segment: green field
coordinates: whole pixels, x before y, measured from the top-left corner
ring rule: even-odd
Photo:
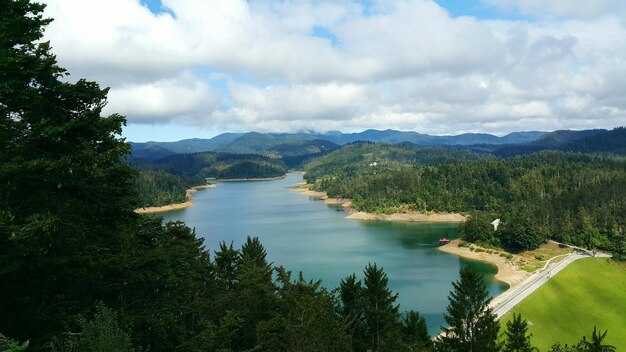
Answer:
[[[546,284],[528,297],[503,318],[503,322],[511,318],[512,313],[521,313],[529,323],[530,331],[533,335],[532,343],[543,351],[548,350],[554,342],[558,342],[571,344],[577,342],[584,336],[590,337],[594,325],[603,331],[609,329],[606,342],[617,347],[618,351],[626,350],[626,268],[607,258],[586,258],[574,262],[558,274]]]

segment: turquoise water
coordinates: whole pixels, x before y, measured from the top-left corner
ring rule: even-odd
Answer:
[[[288,190],[302,179],[301,174],[290,174],[284,179],[271,181],[239,182],[225,183],[219,187],[197,192],[194,196],[196,204],[189,208],[160,214],[167,220],[182,220],[196,229],[197,235],[205,239],[205,246],[213,252],[221,241],[232,242],[238,247],[244,242],[247,236],[258,236],[268,251],[269,260],[294,272],[302,271],[307,279],[321,279],[324,285],[330,289],[337,287],[340,280],[353,272],[361,279],[363,268],[369,263],[375,263],[383,267],[389,277],[389,287],[400,294],[398,301],[401,310],[416,309],[426,318],[431,333],[436,333],[444,323],[443,317],[452,281],[457,280],[459,268],[463,265],[471,265],[484,274],[489,290],[494,296],[504,291],[508,286],[493,279],[497,269],[486,264],[467,260],[437,250],[438,239],[442,237],[457,238],[459,227],[455,224],[419,224],[370,221],[358,221],[345,219],[346,213],[339,207],[333,207]]]

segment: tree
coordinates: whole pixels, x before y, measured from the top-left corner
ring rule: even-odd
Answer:
[[[363,293],[363,289],[361,281],[357,279],[354,273],[341,280],[339,288],[340,313],[344,321],[347,333],[350,339],[350,343],[353,351],[357,352],[366,351],[367,347],[366,328],[363,319],[364,310]]]
[[[108,274],[104,265],[125,241],[124,229],[134,219],[133,170],[121,160],[129,151],[129,147],[120,136],[124,119],[121,115],[100,116],[106,101],[107,89],[101,89],[96,83],[83,80],[71,84],[60,79],[67,73],[58,66],[48,43],[41,41],[43,29],[51,21],[42,17],[44,6],[24,0],[0,0],[0,135],[0,275],[0,309],[4,317],[0,321],[0,329],[19,339],[31,338],[31,344],[35,349],[46,339],[72,321],[100,295],[103,278]]]
[[[461,234],[463,239],[470,242],[480,242],[491,243],[494,239],[494,230],[491,223],[495,218],[494,214],[482,212],[476,212],[462,225]]]
[[[256,328],[259,323],[271,319],[276,315],[277,305],[276,287],[272,281],[272,275],[273,269],[272,264],[267,262],[265,249],[258,238],[248,237],[241,249],[236,268],[236,274],[238,286],[231,302],[235,303],[232,307],[238,314],[242,321],[242,325],[236,341],[236,349],[243,350],[253,348],[257,343]]]
[[[595,325],[592,335],[591,340],[587,342],[584,342],[587,339],[583,338],[583,345],[586,348],[585,351],[590,352],[613,352],[617,350],[614,346],[605,344],[603,342],[608,332],[608,330],[603,333],[598,331]]]
[[[28,347],[29,343],[28,341],[25,342],[20,344],[19,342],[12,340],[1,334],[0,335],[0,352],[19,352],[26,351]]]
[[[529,352],[538,351],[537,349],[531,346],[531,335],[527,334],[528,328],[527,321],[522,318],[521,314],[514,314],[512,319],[506,323],[507,330],[505,332],[505,339],[503,352]]]
[[[484,352],[499,351],[499,347],[497,341],[499,325],[493,312],[488,306],[490,298],[484,282],[480,274],[469,266],[460,268],[460,280],[452,283],[453,289],[448,297],[449,303],[444,317],[449,326],[439,338],[437,344],[438,349],[442,351]]]
[[[133,352],[133,348],[130,336],[128,332],[120,323],[118,315],[116,312],[99,303],[94,318],[89,320],[81,316],[78,320],[79,326],[81,330],[79,333],[69,333],[65,339],[54,339],[50,349],[55,352],[70,352],[74,351],[95,352],[106,352],[110,351],[127,352]]]
[[[420,316],[418,312],[412,310],[405,313],[402,322],[402,333],[404,341],[410,351],[428,351],[432,346],[432,341],[428,332],[427,326],[424,318]]]
[[[598,332],[595,326],[592,335],[591,340],[587,340],[586,336],[583,336],[581,340],[575,345],[569,346],[567,344],[563,345],[559,343],[554,344],[549,352],[613,352],[617,350],[614,346],[605,344],[603,342],[608,332],[608,331],[603,332],[605,333]]]
[[[388,278],[383,269],[374,264],[368,264],[364,271],[364,287],[363,291],[364,313],[364,320],[368,336],[369,348],[376,351],[393,351],[399,349],[401,345],[401,341],[398,306],[394,303],[397,299],[398,295],[393,293],[388,287]]]

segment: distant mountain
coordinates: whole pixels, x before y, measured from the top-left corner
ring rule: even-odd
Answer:
[[[191,153],[207,151],[215,151],[223,148],[246,133],[223,133],[210,139],[204,139],[198,138],[188,139],[172,142],[156,142],[152,141],[143,143],[138,143],[130,142],[133,152],[133,157],[137,157],[135,154],[140,151],[152,148],[153,149],[161,148],[172,152],[169,154]]]
[[[322,156],[335,150],[341,147],[340,145],[326,140],[317,139],[299,142],[287,143],[276,145],[266,150],[265,153],[279,158],[291,169],[301,169],[304,163],[314,158]]]
[[[234,153],[248,153],[273,155],[277,153],[282,157],[298,157],[311,154],[303,142],[321,140],[338,145],[342,145],[358,141],[380,142],[394,144],[406,142],[421,146],[470,145],[478,144],[491,145],[500,145],[533,142],[543,137],[546,132],[517,132],[501,137],[488,134],[471,133],[454,136],[435,136],[409,131],[383,130],[370,129],[357,133],[343,133],[334,131],[326,133],[303,132],[295,133],[261,133],[257,132],[241,133],[224,133],[210,139],[188,139],[175,142],[159,142],[131,143],[133,151],[133,158],[143,158],[154,159],[161,158],[169,154],[190,153],[208,151],[220,151]]]
[[[131,159],[136,159],[140,160],[145,159],[151,160],[163,158],[172,155],[176,153],[171,150],[164,147],[158,144],[142,143],[134,143],[130,142],[132,150]]]
[[[552,132],[544,135],[534,141],[527,143],[505,145],[491,150],[494,154],[503,157],[507,157],[524,154],[528,154],[546,150],[572,151],[586,153],[603,153],[626,154],[626,133],[624,128],[620,127],[610,131],[602,129],[585,130],[577,131],[561,130]],[[481,148],[474,148],[484,150],[485,146]]]
[[[161,170],[188,176],[198,176],[204,178],[259,178],[280,176],[286,173],[287,169],[282,161],[256,154],[238,154],[219,152],[200,152],[198,153],[188,153],[171,155],[157,160],[135,159],[131,163],[141,169],[156,170]]]
[[[314,135],[302,133],[286,134],[266,133],[251,132],[241,136],[218,150],[233,153],[259,153],[281,144],[296,143],[316,139]]]
[[[620,127],[612,130],[589,135],[575,141],[571,141],[566,143],[561,146],[561,150],[574,151],[585,153],[611,153],[615,154],[626,155],[626,128]]]
[[[501,137],[489,134],[470,133],[453,136],[435,136],[408,131],[384,130],[378,130],[370,129],[365,131],[357,133],[339,134],[335,132],[327,135],[323,134],[318,135],[320,139],[325,139],[340,144],[345,144],[357,141],[381,142],[395,144],[404,142],[408,142],[420,146],[462,145],[481,144],[497,144],[520,143],[533,141],[543,136],[547,132],[530,131],[532,132],[517,132]]]

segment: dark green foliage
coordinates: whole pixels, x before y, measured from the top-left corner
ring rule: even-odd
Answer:
[[[197,176],[191,176],[176,174],[160,170],[140,170],[135,182],[135,187],[139,197],[139,207],[161,206],[175,203],[179,203],[187,201],[186,190],[194,186],[205,184],[206,182],[204,178]]]
[[[626,130],[623,126],[609,131],[600,129],[577,131],[555,131],[547,134],[536,140],[529,143],[521,144],[509,145],[498,148],[492,148],[494,154],[503,157],[509,157],[517,155],[528,154],[546,150],[555,150],[588,153],[608,153],[622,155],[626,155]]]
[[[522,318],[521,314],[514,314],[512,320],[508,321],[506,325],[505,338],[503,349],[503,352],[533,352],[539,350],[531,346],[531,336],[528,332],[528,322]]]
[[[258,332],[260,337],[259,346],[261,350],[274,351],[350,351],[348,336],[345,332],[341,321],[334,310],[335,304],[333,297],[325,289],[321,288],[321,282],[306,281],[300,272],[298,279],[291,281],[291,273],[280,266],[277,270],[278,284],[278,293],[281,303],[278,310],[280,315],[264,324],[259,325]]]
[[[529,219],[522,218],[523,214],[516,217],[510,217],[510,220],[500,226],[496,234],[503,247],[508,251],[516,253],[524,250],[537,248],[544,242],[547,237],[547,235],[538,232],[536,228]]]
[[[401,170],[407,167],[418,165],[435,165],[455,161],[485,158],[489,156],[461,149],[440,147],[424,148],[408,145],[377,144],[360,142],[344,146],[340,149],[322,157],[311,161],[305,165],[305,179],[311,183],[317,180],[322,180],[328,177],[364,175],[374,175],[386,171],[394,171]]]
[[[178,154],[155,160],[149,159],[131,159],[131,163],[140,168],[139,175],[135,181],[135,188],[139,195],[140,207],[159,206],[186,201],[186,190],[192,187],[205,184],[207,178],[229,179],[250,178],[266,178],[282,176],[288,171],[281,161],[258,155],[243,155],[224,153],[203,152],[190,154]]]
[[[33,345],[39,345],[39,340],[61,329],[87,306],[92,304],[105,274],[103,264],[111,257],[111,249],[118,246],[122,236],[122,229],[134,216],[132,210],[136,204],[132,190],[133,171],[119,160],[130,150],[119,136],[124,118],[118,115],[100,116],[108,92],[95,83],[82,80],[72,83],[61,81],[65,71],[57,66],[48,43],[40,41],[43,28],[49,21],[42,18],[43,5],[21,0],[2,0],[0,23],[0,210],[0,281],[2,285],[0,292],[0,330],[20,340],[30,338]]]
[[[364,280],[362,284],[353,274],[342,280],[339,288],[340,312],[343,318],[347,334],[353,351],[399,351],[407,347],[413,335],[403,335],[401,316],[395,303],[397,296],[388,287],[388,278],[385,272],[375,264],[368,264],[364,271]]]
[[[554,344],[549,352],[612,352],[617,351],[615,347],[611,345],[604,344],[604,340],[608,332],[608,331],[603,332],[598,332],[596,327],[594,327],[591,340],[587,340],[585,336],[576,345],[568,346],[567,344],[563,345],[559,343]]]
[[[81,316],[78,318],[79,332],[75,333],[66,333],[63,339],[55,338],[51,344],[50,347],[53,352],[71,352],[75,351],[94,352],[107,352],[111,351],[122,352],[130,352],[134,351],[129,333],[121,325],[117,313],[100,303],[97,307],[96,313],[93,319],[89,320]]]
[[[368,264],[364,271],[364,286],[362,291],[364,303],[364,309],[363,313],[365,325],[367,330],[368,338],[371,342],[370,349],[377,351],[391,351],[400,349],[400,336],[399,315],[398,306],[394,303],[397,299],[398,295],[393,293],[388,287],[388,278],[385,272],[375,264]]]
[[[0,352],[19,352],[26,351],[29,345],[29,342],[27,341],[23,343],[18,342],[8,338],[0,333]]]
[[[418,312],[412,310],[405,313],[402,319],[402,333],[404,342],[410,351],[430,351],[433,346],[431,338],[428,332],[426,323],[423,317],[420,316]]]
[[[493,311],[487,306],[491,299],[481,275],[469,266],[461,267],[459,281],[453,283],[453,289],[448,297],[449,303],[444,317],[448,326],[437,342],[438,351],[481,352],[499,351],[500,347],[497,342],[499,326]]]
[[[216,178],[259,178],[280,176],[286,173],[287,169],[281,161],[263,156],[254,154],[240,154],[205,152],[200,153],[182,154],[178,154],[155,160],[136,160],[133,164],[145,169],[153,169],[164,170],[179,174],[191,176],[199,176],[205,178],[211,177]]]
[[[494,235],[494,228],[490,223],[496,219],[496,217],[493,213],[477,211],[473,213],[465,223],[461,230],[462,238],[467,241],[474,242],[491,243],[495,240]]]

